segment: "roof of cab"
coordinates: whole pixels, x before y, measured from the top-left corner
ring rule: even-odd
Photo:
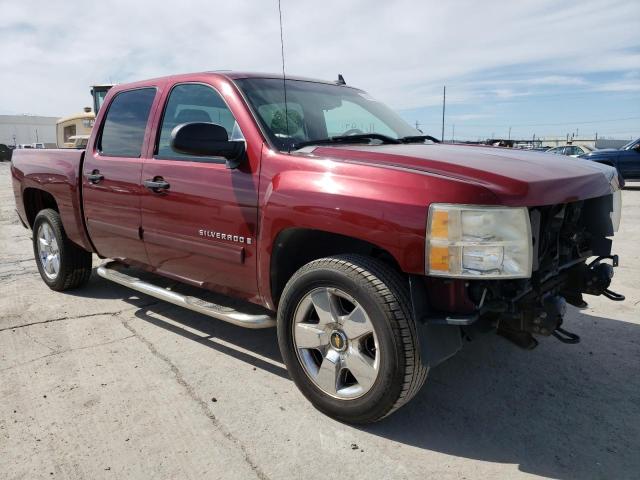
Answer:
[[[212,76],[225,78],[232,81],[234,80],[254,78],[271,79],[283,79],[283,75],[281,74],[254,72],[243,72],[227,70],[217,70],[215,71],[193,72],[194,73],[177,74],[138,81],[125,83],[116,85],[113,89],[117,91],[128,89],[132,87],[142,87],[168,80],[173,82],[178,81],[186,81],[195,77]],[[330,81],[305,77],[292,75],[286,75],[286,80],[293,80],[343,86],[344,87],[351,87],[348,85],[341,85],[336,83],[336,81]]]
[[[242,72],[219,70],[205,73],[215,73],[226,77],[232,80],[241,79],[259,78],[266,79],[283,79],[283,75],[281,74],[258,72]],[[291,80],[305,81],[310,82],[337,85],[336,81],[332,81],[293,75],[286,75],[286,79]]]

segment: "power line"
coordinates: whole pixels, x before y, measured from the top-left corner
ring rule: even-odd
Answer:
[[[515,127],[524,127],[547,126],[563,126],[574,125],[593,124],[613,122],[620,121],[632,120],[636,120],[640,119],[640,117],[626,117],[628,118],[605,119],[597,120],[577,121],[557,123],[547,123],[527,124],[511,125]],[[502,125],[500,126],[506,127],[510,125]],[[499,126],[497,125],[491,125],[494,126]]]
[[[473,124],[458,120],[458,122],[463,124],[466,127],[476,127],[483,128],[487,127],[496,128],[503,127],[501,128],[518,127],[534,127],[557,126],[566,126],[590,124],[608,123],[617,121],[640,120],[640,117],[627,117],[625,118],[605,119],[597,120],[575,121],[570,122],[554,123],[519,124]],[[435,123],[424,122],[423,125],[439,125]]]

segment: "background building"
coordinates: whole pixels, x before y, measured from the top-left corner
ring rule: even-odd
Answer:
[[[45,143],[47,147],[56,147],[56,122],[59,117],[52,117],[25,115],[0,115],[0,144],[12,145],[19,144],[29,144],[37,142]]]

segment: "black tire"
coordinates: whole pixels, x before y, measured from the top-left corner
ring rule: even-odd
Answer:
[[[425,382],[428,370],[421,362],[418,339],[412,314],[407,282],[396,270],[378,260],[358,255],[340,255],[313,261],[300,268],[287,283],[282,295],[278,311],[278,336],[280,349],[290,376],[307,399],[320,411],[340,421],[357,424],[365,424],[380,420],[404,405],[418,392]],[[321,287],[336,288],[348,294],[364,308],[375,329],[380,356],[377,378],[368,392],[355,399],[339,399],[324,392],[308,377],[296,351],[293,332],[295,313],[301,301],[312,291]]]
[[[92,254],[69,240],[66,235],[58,212],[52,209],[44,209],[37,214],[33,226],[33,246],[36,263],[42,279],[52,290],[61,291],[77,288],[87,283],[90,277],[92,269]],[[38,241],[38,232],[45,223],[49,226],[56,240],[59,254],[59,269],[56,275],[52,278],[50,274],[45,273],[44,266],[39,254]]]

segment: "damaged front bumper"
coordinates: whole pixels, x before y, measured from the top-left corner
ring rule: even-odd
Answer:
[[[611,253],[613,235],[618,219],[612,213],[620,208],[615,190],[611,195],[565,204],[531,208],[530,213],[534,250],[533,266],[531,278],[507,280],[467,280],[425,277],[412,277],[410,283],[414,316],[421,336],[423,361],[433,366],[452,355],[459,349],[463,338],[472,338],[480,332],[494,331],[523,348],[532,349],[539,344],[534,336],[552,336],[565,343],[579,343],[579,337],[562,327],[567,303],[580,308],[587,306],[583,295],[602,295],[614,301],[622,301],[624,297],[610,289],[614,269],[618,264],[618,256]]]

